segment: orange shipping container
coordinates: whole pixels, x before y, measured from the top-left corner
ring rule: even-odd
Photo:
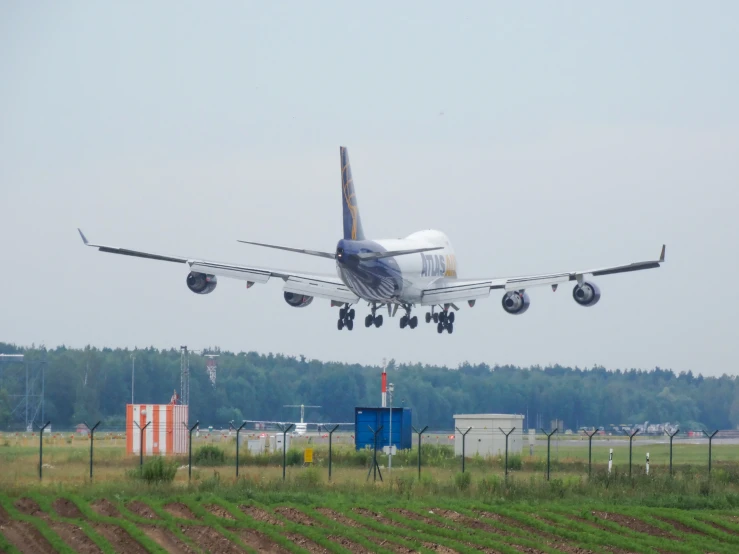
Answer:
[[[145,455],[187,454],[188,420],[188,406],[168,404],[128,404],[126,411],[126,448],[127,454],[139,454],[141,445]]]

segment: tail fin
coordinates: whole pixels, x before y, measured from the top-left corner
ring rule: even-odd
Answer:
[[[353,240],[364,240],[364,235],[356,197],[347,147],[340,147],[342,186],[343,221],[344,239]]]

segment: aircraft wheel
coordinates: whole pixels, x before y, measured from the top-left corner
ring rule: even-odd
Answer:
[[[373,321],[373,316],[370,314],[368,314],[365,319],[365,327],[369,328],[372,325]]]
[[[352,331],[353,329],[353,321],[354,320],[350,319],[346,321],[346,326],[349,331]]]
[[[437,325],[437,331],[440,335],[443,332],[444,328],[444,327],[443,323],[439,322]]]
[[[430,323],[430,322],[432,318],[431,313],[426,313],[425,316],[425,320],[427,324]]]
[[[343,319],[339,319],[337,325],[338,330],[342,330],[344,326],[344,322]]]
[[[402,316],[400,319],[400,328],[402,329],[406,327],[408,323],[408,317],[406,316]]]
[[[448,315],[448,320],[450,324],[455,322],[455,314],[454,312],[450,312]]]
[[[453,332],[453,323],[451,322],[450,321],[446,327],[449,334],[452,334]]]
[[[438,313],[434,313],[432,316],[434,323],[439,323],[439,315]]]
[[[381,315],[379,315],[374,318],[374,326],[378,328],[382,326],[383,322],[383,316]]]
[[[418,324],[418,320],[417,316],[413,316],[409,321],[409,327],[410,325],[411,329],[415,329],[416,328]]]
[[[348,319],[353,320],[355,317],[355,310],[353,309],[351,309],[347,314]]]
[[[442,323],[446,323],[447,319],[447,313],[445,312],[441,312],[439,315],[439,322]]]
[[[341,308],[340,311],[339,315],[342,320],[346,318],[347,313],[347,309],[345,308]]]

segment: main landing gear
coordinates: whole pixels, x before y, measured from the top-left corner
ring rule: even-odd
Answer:
[[[371,314],[368,314],[365,318],[365,327],[369,328],[369,327],[373,325],[377,328],[381,327],[383,323],[383,315],[376,315],[377,305],[373,303],[371,310]]]
[[[410,327],[411,329],[415,329],[418,324],[418,320],[417,316],[411,316],[411,309],[410,305],[405,305],[406,314],[400,318],[400,328],[402,329],[406,327]]]
[[[355,311],[354,309],[349,307],[349,304],[346,304],[346,306],[340,309],[339,319],[337,325],[338,330],[342,330],[345,326],[350,332],[352,330],[354,325]]]
[[[432,321],[436,324],[438,333],[441,334],[445,329],[449,334],[453,333],[453,326],[455,319],[455,313],[449,311],[445,308],[442,312],[438,313],[434,312],[433,307],[431,312],[426,313],[425,317],[426,323],[430,323]]]

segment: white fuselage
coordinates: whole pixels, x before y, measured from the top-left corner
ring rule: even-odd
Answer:
[[[353,246],[359,251],[392,251],[439,247],[441,249],[429,252],[401,255],[370,262],[365,262],[356,267],[351,267],[337,262],[337,273],[349,289],[363,300],[377,302],[387,302],[405,304],[414,304],[421,300],[422,292],[439,279],[455,279],[457,275],[457,267],[455,254],[449,239],[444,233],[434,230],[426,230],[414,233],[402,239],[385,239],[373,241],[342,242],[342,246],[349,252]]]

